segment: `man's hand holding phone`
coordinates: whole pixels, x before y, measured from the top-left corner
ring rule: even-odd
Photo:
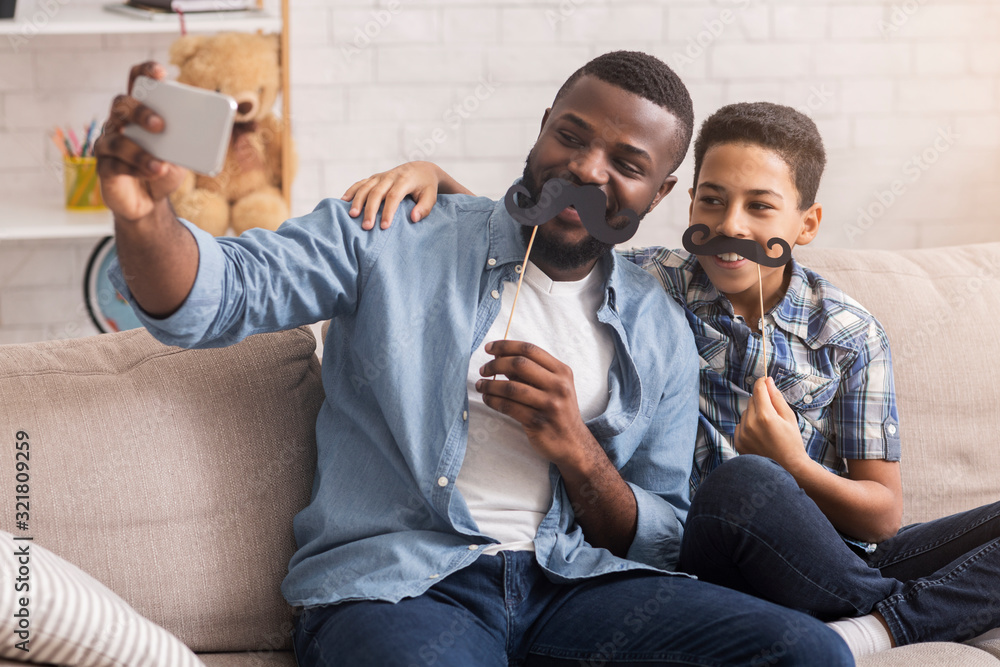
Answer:
[[[145,76],[158,80],[165,79],[167,73],[164,67],[154,62],[146,62],[132,68],[129,76],[128,95],[119,95],[113,101],[109,117],[95,146],[103,200],[119,221],[136,222],[158,214],[172,215],[166,197],[179,188],[188,172],[184,168],[159,160],[121,133],[128,124],[136,124],[154,133],[162,132],[165,126],[164,120],[132,96],[133,87],[138,76]]]

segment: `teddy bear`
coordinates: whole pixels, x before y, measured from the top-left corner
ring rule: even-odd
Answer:
[[[227,94],[237,101],[237,111],[223,170],[215,177],[189,172],[182,185],[170,198],[176,214],[215,236],[223,236],[230,226],[237,235],[250,228],[259,227],[275,230],[290,215],[282,193],[282,120],[271,112],[280,88],[279,36],[271,35],[227,32],[213,35],[189,35],[178,38],[170,47],[170,62],[179,68],[178,82]],[[296,165],[293,157],[292,174]]]

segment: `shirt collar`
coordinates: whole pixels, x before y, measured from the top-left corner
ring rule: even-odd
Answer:
[[[676,251],[680,254],[688,255],[683,264],[690,273],[691,277],[687,287],[687,292],[684,296],[690,310],[697,313],[699,309],[716,307],[722,310],[732,317],[734,313],[732,306],[728,299],[715,287],[702,267],[696,256],[685,251]]]
[[[520,224],[513,219],[507,211],[503,199],[496,202],[488,222],[489,230],[489,258],[495,259],[498,265],[522,261],[526,248],[520,233]]]
[[[768,312],[778,328],[803,340],[808,340],[808,309],[813,300],[813,290],[803,267],[794,258],[790,261],[791,275],[788,287],[782,299]],[[702,308],[720,309],[731,317],[735,315],[730,302],[713,284],[695,256],[690,254],[685,262],[692,273],[686,296],[688,307],[696,314]]]

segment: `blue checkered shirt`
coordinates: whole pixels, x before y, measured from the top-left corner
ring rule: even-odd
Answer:
[[[804,444],[811,458],[836,474],[847,475],[845,459],[900,460],[899,429],[889,343],[883,327],[866,309],[822,277],[792,260],[790,284],[783,299],[765,315],[769,373],[791,408],[796,412]],[[754,382],[761,376],[762,339],[733,310],[730,301],[715,288],[695,257],[683,251],[655,247],[624,252],[624,256],[657,277],[668,293],[684,308],[700,355],[700,420],[691,485],[693,492],[708,473],[737,454],[731,443],[734,430],[747,406]]]

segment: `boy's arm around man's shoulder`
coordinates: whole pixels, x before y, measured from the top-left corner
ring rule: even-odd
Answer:
[[[682,310],[665,292],[652,276],[644,275],[641,284],[644,292],[637,303],[636,325],[630,333],[630,346],[635,350],[643,350],[642,357],[647,360],[647,368],[638,368],[643,381],[643,408],[651,413],[640,443],[628,462],[621,469],[622,476],[632,488],[637,504],[637,525],[635,537],[627,555],[629,559],[671,571],[676,569],[685,519],[690,505],[689,491],[698,419],[698,357],[693,337]]]

